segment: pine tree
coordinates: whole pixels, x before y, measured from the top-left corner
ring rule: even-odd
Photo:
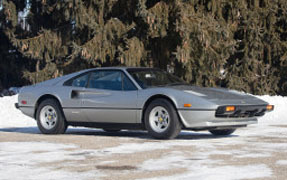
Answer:
[[[280,2],[275,3],[270,1],[251,1],[245,2],[235,3],[233,8],[238,9],[237,13],[239,26],[238,27],[234,34],[237,42],[237,49],[235,53],[231,55],[226,66],[228,67],[228,73],[226,79],[228,88],[235,88],[247,92],[261,94],[271,93],[274,94],[279,91],[278,83],[280,79],[278,75],[278,67],[276,67],[279,62],[275,62],[279,59],[275,55],[280,48],[278,45],[283,46],[282,42],[276,29],[276,14],[274,10],[280,6]]]
[[[209,87],[222,86],[256,94],[287,94],[287,42],[287,1],[283,0],[187,0],[83,0],[49,1],[43,0],[39,1],[31,0],[20,1],[12,0],[0,0],[0,82],[0,86],[21,85],[29,83],[34,83],[86,68],[102,66],[148,66],[162,68],[173,67],[176,74],[192,84]],[[11,69],[16,73],[11,73]]]
[[[186,72],[184,78],[194,84],[204,86],[215,86],[220,85],[222,75],[220,73],[230,53],[232,53],[235,45],[230,28],[232,28],[224,20],[221,14],[222,10],[220,4],[216,4],[215,1],[185,1],[181,2],[175,2],[174,6],[177,6],[177,16],[175,30],[180,36],[181,42],[177,47],[175,54],[176,56],[176,61],[182,65]]]

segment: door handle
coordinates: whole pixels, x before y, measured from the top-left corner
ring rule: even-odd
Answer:
[[[75,90],[72,90],[71,95],[71,99],[74,99],[78,97],[79,95],[79,91]]]

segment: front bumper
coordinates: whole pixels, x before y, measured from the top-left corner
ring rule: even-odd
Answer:
[[[196,129],[207,129],[219,127],[244,126],[251,124],[256,124],[257,122],[257,118],[255,117],[242,117],[238,118],[230,117],[222,117],[224,118],[219,117],[215,117],[216,111],[217,110],[199,110],[201,111],[193,110],[179,110],[178,113],[180,117],[185,128]]]

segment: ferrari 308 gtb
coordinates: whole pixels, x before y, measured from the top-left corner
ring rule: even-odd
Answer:
[[[111,132],[119,131],[123,129],[146,129],[152,137],[162,139],[168,139],[175,138],[182,129],[197,131],[202,130],[207,130],[216,135],[228,135],[233,133],[237,128],[246,126],[257,122],[257,118],[264,115],[265,113],[273,110],[273,106],[253,96],[233,90],[218,88],[204,88],[189,85],[181,79],[161,70],[152,68],[116,67],[111,67],[107,68],[101,68],[89,69],[74,73],[33,85],[21,88],[16,105],[23,113],[35,119],[41,132],[45,134],[60,134],[65,132],[68,126],[78,126],[102,128],[106,131]]]

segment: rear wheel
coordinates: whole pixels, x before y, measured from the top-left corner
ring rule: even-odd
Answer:
[[[172,104],[169,101],[165,99],[160,98],[151,102],[148,106],[145,112],[144,118],[145,122],[145,126],[151,136],[158,139],[172,139],[176,137],[179,133],[181,130],[181,125],[176,111]]]
[[[47,99],[43,101],[42,101],[39,106],[37,110],[36,117],[38,127],[43,134],[64,134],[67,128],[67,124],[65,120],[64,116],[61,109],[60,110],[61,107],[57,101],[53,99]]]
[[[222,135],[220,136],[224,135],[223,136],[225,135],[229,135],[233,133],[236,129],[224,129],[222,130],[209,130],[211,131],[208,131],[214,135]]]

